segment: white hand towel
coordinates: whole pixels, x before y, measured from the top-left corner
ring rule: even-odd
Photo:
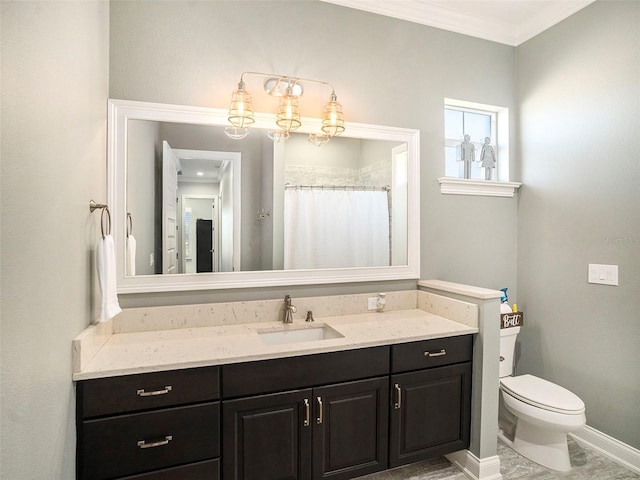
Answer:
[[[126,240],[126,276],[136,276],[136,241],[133,235],[129,235]]]
[[[118,300],[116,286],[116,270],[114,242],[111,235],[106,235],[98,244],[96,253],[97,259],[97,270],[100,289],[102,294],[101,313],[100,322],[106,321],[121,312]]]

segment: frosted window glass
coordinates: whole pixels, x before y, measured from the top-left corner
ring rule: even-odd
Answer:
[[[463,116],[464,112],[457,110],[445,109],[445,138],[453,139],[457,139],[462,138],[464,134],[463,129]]]
[[[464,112],[464,134],[469,134],[472,142],[483,142],[485,137],[491,137],[491,116],[486,114],[473,113],[469,112]]]
[[[450,177],[460,177],[459,166],[458,162],[456,160],[456,147],[445,147],[445,176]]]

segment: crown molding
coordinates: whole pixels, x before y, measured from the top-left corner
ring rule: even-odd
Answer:
[[[541,10],[534,16],[530,18],[524,23],[520,25],[515,34],[516,42],[514,46],[521,44],[541,33],[556,24],[564,20],[595,1],[596,0],[571,0],[569,1],[558,1],[553,3]]]
[[[321,0],[325,2],[400,19],[500,43],[512,46],[517,46],[587,6],[595,0],[560,0],[548,4],[535,15],[531,17],[524,23],[519,25],[461,12],[429,3],[428,0],[403,0],[391,2],[379,0]]]

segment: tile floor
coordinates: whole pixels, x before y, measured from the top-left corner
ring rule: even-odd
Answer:
[[[501,464],[501,473],[504,480],[625,480],[640,479],[640,475],[634,473],[574,441],[570,437],[569,442],[569,448],[573,470],[565,473],[557,472],[541,466],[523,457],[502,443],[498,442],[498,453]],[[461,472],[444,458],[440,458],[418,463],[371,475],[361,477],[357,480],[469,480]]]

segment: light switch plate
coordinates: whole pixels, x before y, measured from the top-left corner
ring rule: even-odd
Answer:
[[[377,305],[378,297],[369,297],[368,300],[368,310],[377,310]]]
[[[618,265],[588,264],[588,283],[618,286]]]

